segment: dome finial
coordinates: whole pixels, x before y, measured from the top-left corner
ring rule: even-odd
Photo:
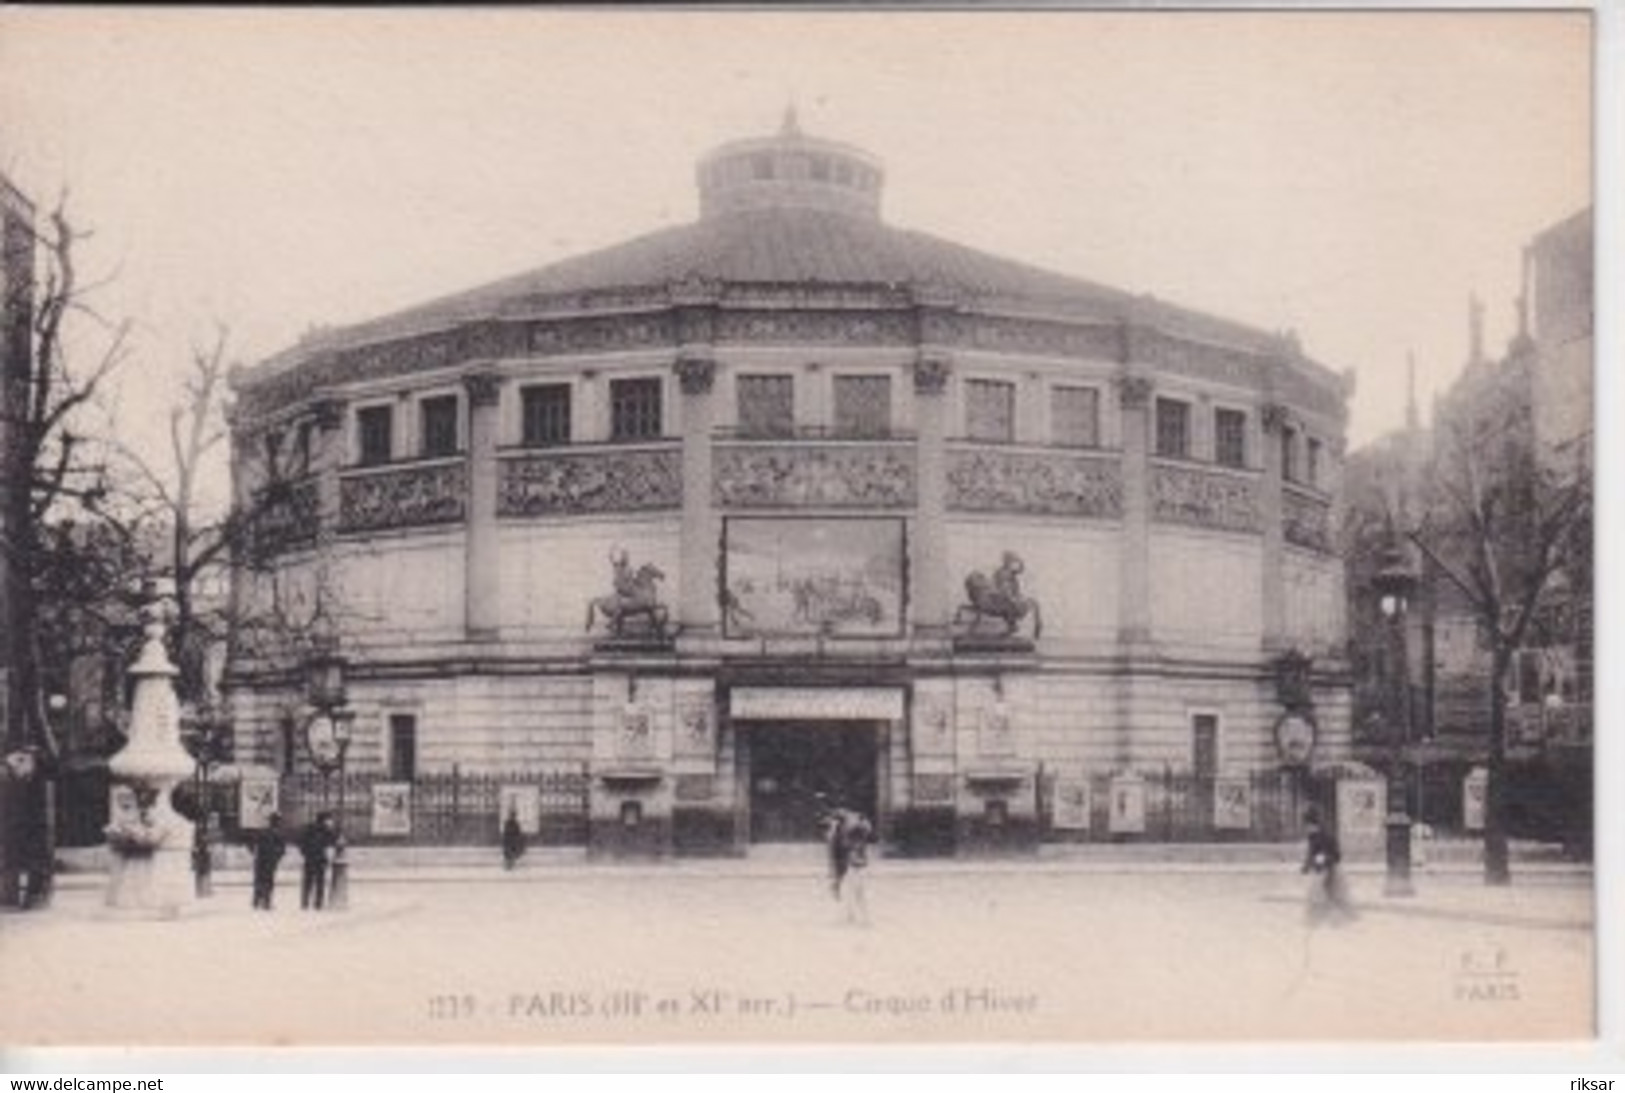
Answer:
[[[799,137],[801,133],[797,113],[797,107],[793,96],[786,106],[780,131],[780,137]]]

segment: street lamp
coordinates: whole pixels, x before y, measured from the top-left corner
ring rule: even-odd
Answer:
[[[1415,895],[1411,875],[1411,820],[1408,814],[1406,784],[1402,774],[1406,748],[1410,743],[1412,734],[1409,667],[1406,628],[1406,616],[1417,581],[1399,544],[1394,541],[1384,555],[1384,563],[1372,580],[1381,614],[1393,628],[1398,651],[1398,671],[1394,674],[1398,689],[1397,708],[1399,731],[1395,739],[1395,765],[1390,784],[1389,809],[1386,821],[1386,870],[1385,896],[1401,897]]]
[[[335,910],[347,909],[347,866],[344,827],[346,796],[345,759],[352,736],[354,713],[347,705],[346,680],[347,660],[340,651],[337,632],[325,611],[319,611],[314,627],[313,650],[306,664],[307,698],[316,711],[306,724],[306,746],[314,766],[323,774],[325,799],[325,783],[335,771],[339,777],[337,838],[334,850],[329,906]]]
[[[332,874],[328,905],[333,910],[347,910],[347,873],[346,844],[343,832],[346,793],[345,760],[352,737],[354,712],[346,707],[316,712],[306,726],[306,745],[314,766],[321,772],[325,783],[335,771],[339,778],[337,837],[332,865]],[[328,797],[324,787],[323,799]]]
[[[230,723],[211,707],[196,712],[187,730],[185,739],[195,763],[194,776],[195,797],[197,812],[192,860],[196,896],[200,898],[212,897],[212,862],[210,848],[211,811],[209,789],[211,768],[223,761],[225,745],[230,733]]]

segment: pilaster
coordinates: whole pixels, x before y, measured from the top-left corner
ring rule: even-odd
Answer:
[[[1290,419],[1286,408],[1278,403],[1268,402],[1261,408],[1260,419],[1263,434],[1264,476],[1260,492],[1260,518],[1262,527],[1261,568],[1261,600],[1262,646],[1266,652],[1278,652],[1288,648],[1285,621],[1285,593],[1283,517],[1283,490],[1284,470],[1282,462],[1281,436]]]
[[[465,631],[470,638],[491,639],[496,637],[500,620],[500,550],[497,521],[498,466],[497,457],[502,380],[497,375],[482,373],[464,377],[469,409],[468,522],[465,543]]]
[[[682,396],[682,434],[683,503],[680,530],[681,561],[679,619],[685,631],[714,632],[718,625],[720,526],[713,497],[713,442],[716,363],[708,347],[692,347],[682,350],[674,366]]]
[[[323,566],[328,562],[339,524],[341,500],[339,473],[345,462],[345,423],[348,407],[344,401],[334,398],[322,398],[313,405],[313,416],[316,427],[311,462],[312,473],[316,476],[318,505],[318,556]]]
[[[917,464],[917,515],[911,549],[911,601],[915,630],[927,633],[947,633],[950,612],[946,517],[947,505],[947,387],[952,365],[946,352],[922,350],[914,365],[915,416],[918,439]]]
[[[1120,551],[1119,643],[1128,650],[1151,642],[1152,627],[1150,601],[1150,432],[1149,417],[1152,394],[1152,381],[1128,364],[1116,380],[1120,411],[1123,493],[1123,530]]]

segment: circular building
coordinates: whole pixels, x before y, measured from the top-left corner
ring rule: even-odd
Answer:
[[[1349,690],[1343,663],[1343,569],[1332,540],[1349,384],[1281,336],[886,225],[880,214],[883,167],[865,151],[801,133],[791,115],[777,135],[725,144],[698,164],[699,220],[357,326],[323,331],[236,377],[234,471],[239,504],[254,517],[234,590],[241,621],[229,676],[239,758],[276,771],[285,795],[328,793],[311,780],[309,661],[342,657],[349,715],[346,822],[352,841],[489,842],[510,811],[544,837],[614,853],[742,852],[759,843],[816,839],[821,812],[835,803],[873,814],[886,844],[919,852],[1030,847],[1045,839],[1284,837],[1295,822],[1302,769],[1349,753]]]

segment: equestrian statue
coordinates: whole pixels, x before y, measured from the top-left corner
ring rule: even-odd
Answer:
[[[1036,641],[1042,634],[1041,610],[1037,600],[1022,593],[1021,576],[1025,566],[1019,556],[1007,551],[1002,556],[1000,567],[991,573],[973,572],[965,580],[967,602],[957,609],[954,619],[956,627],[969,617],[968,632],[975,633],[983,619],[993,619],[1004,623],[1003,637],[1012,637],[1023,620],[1030,614],[1033,621],[1032,637]]]
[[[611,553],[614,590],[612,594],[597,597],[589,601],[586,629],[592,630],[596,617],[602,615],[606,621],[611,635],[617,638],[628,636],[627,623],[632,620],[645,620],[647,633],[659,638],[666,637],[669,614],[666,606],[659,602],[658,583],[664,579],[665,573],[654,564],[646,563],[633,570],[626,550]]]

